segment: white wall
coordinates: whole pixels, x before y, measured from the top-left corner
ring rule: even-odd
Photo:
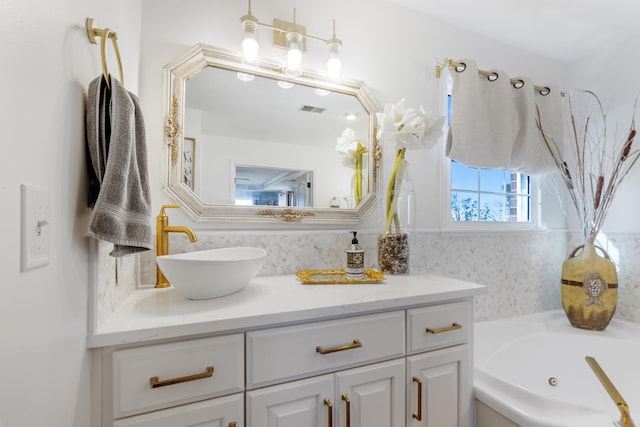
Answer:
[[[0,77],[3,83],[0,112],[4,151],[0,158],[0,199],[3,205],[0,226],[0,400],[0,426],[5,427],[85,427],[89,425],[90,410],[88,353],[85,348],[87,325],[87,297],[89,264],[87,239],[83,237],[88,217],[84,138],[84,118],[86,89],[90,81],[101,73],[99,47],[90,44],[85,32],[85,18],[94,17],[99,26],[109,26],[118,33],[125,71],[125,81],[130,90],[137,91],[140,26],[140,2],[133,0],[98,1],[94,0],[3,0],[0,4]],[[20,186],[23,182],[50,190],[51,263],[45,267],[24,273],[20,273]],[[109,62],[110,68],[118,70],[112,57]]]

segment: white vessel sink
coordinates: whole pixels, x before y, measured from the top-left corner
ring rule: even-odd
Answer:
[[[205,299],[221,297],[243,290],[255,276],[261,267],[267,254],[266,250],[253,247],[234,247],[160,256],[156,257],[158,265],[171,284],[188,299]]]

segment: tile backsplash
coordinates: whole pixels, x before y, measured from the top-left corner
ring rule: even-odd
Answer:
[[[487,293],[476,298],[475,307],[476,320],[488,320],[553,309],[561,308],[559,282],[562,264],[570,249],[580,243],[579,235],[559,231],[545,232],[469,233],[414,232],[410,236],[411,253],[410,267],[412,274],[436,274],[487,285]],[[265,248],[269,253],[259,275],[291,274],[302,269],[344,268],[345,258],[344,249],[349,245],[351,237],[348,231],[255,232],[232,233],[198,231],[198,242],[192,244],[182,235],[170,235],[171,253],[235,246],[253,246]],[[97,305],[96,312],[98,325],[107,318],[139,284],[152,286],[155,281],[155,254],[151,251],[116,261],[108,255],[111,245],[101,244],[98,252]],[[618,234],[609,236],[607,249],[618,266],[620,282],[618,316],[629,320],[640,321],[637,308],[640,304],[640,235]],[[376,234],[362,231],[357,235],[365,251],[365,268],[376,268]]]

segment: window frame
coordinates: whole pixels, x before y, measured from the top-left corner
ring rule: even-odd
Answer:
[[[449,70],[445,67],[440,78],[440,98],[441,112],[445,117],[445,123],[443,127],[443,137],[445,144],[441,144],[442,152],[440,157],[443,163],[443,177],[444,184],[441,191],[442,205],[442,230],[449,232],[492,232],[515,231],[537,231],[543,229],[541,225],[540,186],[540,176],[530,175],[530,218],[529,222],[507,221],[453,221],[451,209],[452,195],[451,166],[452,160],[447,157],[445,148],[448,132],[448,97],[451,93],[452,79]]]

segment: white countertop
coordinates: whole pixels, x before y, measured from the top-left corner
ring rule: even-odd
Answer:
[[[387,276],[382,284],[336,285],[304,285],[293,275],[257,276],[245,289],[235,294],[215,299],[203,300],[187,300],[174,288],[137,290],[122,303],[115,312],[87,338],[87,347],[94,348],[202,334],[228,332],[340,316],[353,315],[470,297],[484,292],[485,286],[433,275],[415,275]]]

